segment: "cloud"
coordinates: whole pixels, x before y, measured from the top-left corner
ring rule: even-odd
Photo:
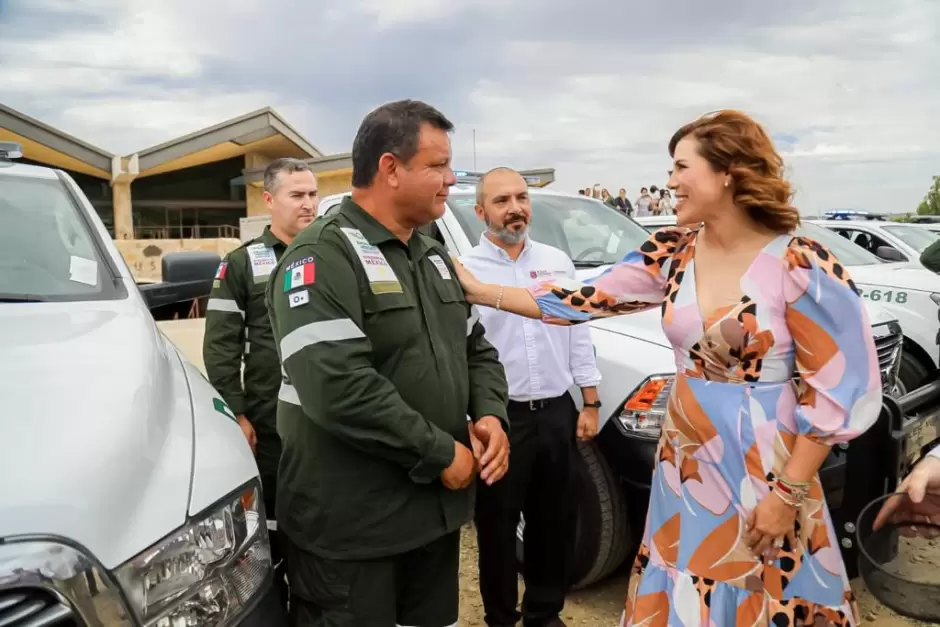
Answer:
[[[318,147],[327,152],[347,152],[362,116],[380,102],[412,96],[434,103],[458,125],[453,141],[457,167],[556,167],[557,188],[571,190],[598,182],[609,188],[663,185],[670,164],[665,145],[676,128],[703,112],[728,107],[744,109],[765,124],[785,158],[803,211],[813,213],[838,205],[900,212],[914,209],[940,169],[940,86],[934,77],[940,64],[940,4],[931,0],[809,0],[797,3],[756,3],[745,0],[627,3],[614,0],[407,0],[283,1],[263,5],[247,0],[164,0],[148,3],[113,0],[14,0],[0,5],[0,82],[5,103],[109,150],[128,153],[266,105],[274,106]]]

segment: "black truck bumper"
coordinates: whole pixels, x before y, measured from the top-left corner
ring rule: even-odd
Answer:
[[[274,585],[273,580],[269,580],[260,594],[246,612],[235,624],[241,627],[286,627],[288,623],[286,610],[281,603],[280,598]]]

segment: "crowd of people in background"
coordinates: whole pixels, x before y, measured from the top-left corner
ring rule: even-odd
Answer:
[[[632,201],[628,198],[625,187],[620,189],[617,196],[612,196],[607,189],[595,184],[593,187],[589,187],[579,190],[580,195],[597,199],[629,216],[674,215],[674,210],[670,191],[665,188],[659,188],[655,185],[641,188],[639,197]]]

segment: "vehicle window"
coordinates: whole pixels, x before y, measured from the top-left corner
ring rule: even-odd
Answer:
[[[936,242],[940,235],[936,233],[920,227],[914,226],[891,226],[882,226],[883,230],[896,237],[912,248],[921,253],[932,244]]]
[[[24,300],[77,301],[116,297],[117,292],[108,266],[102,262],[93,235],[61,181],[57,179],[40,179],[0,174],[0,301]]]
[[[871,253],[870,251],[851,242],[843,235],[844,229],[833,231],[815,224],[804,222],[793,234],[814,239],[831,251],[842,264],[848,267],[863,265],[871,265],[885,263],[885,261]]]
[[[594,267],[618,262],[629,252],[641,245],[649,236],[649,232],[616,210],[598,201],[585,198],[534,194],[532,198],[532,221],[530,227],[530,235],[535,241],[556,247],[567,253],[577,267]],[[476,245],[486,226],[477,217],[474,210],[475,198],[472,193],[451,193],[448,202],[470,242]]]

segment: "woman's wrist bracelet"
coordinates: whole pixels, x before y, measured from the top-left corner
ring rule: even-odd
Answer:
[[[780,490],[775,488],[772,488],[771,492],[787,505],[794,509],[800,509],[802,505],[802,499],[796,499],[791,497]]]

